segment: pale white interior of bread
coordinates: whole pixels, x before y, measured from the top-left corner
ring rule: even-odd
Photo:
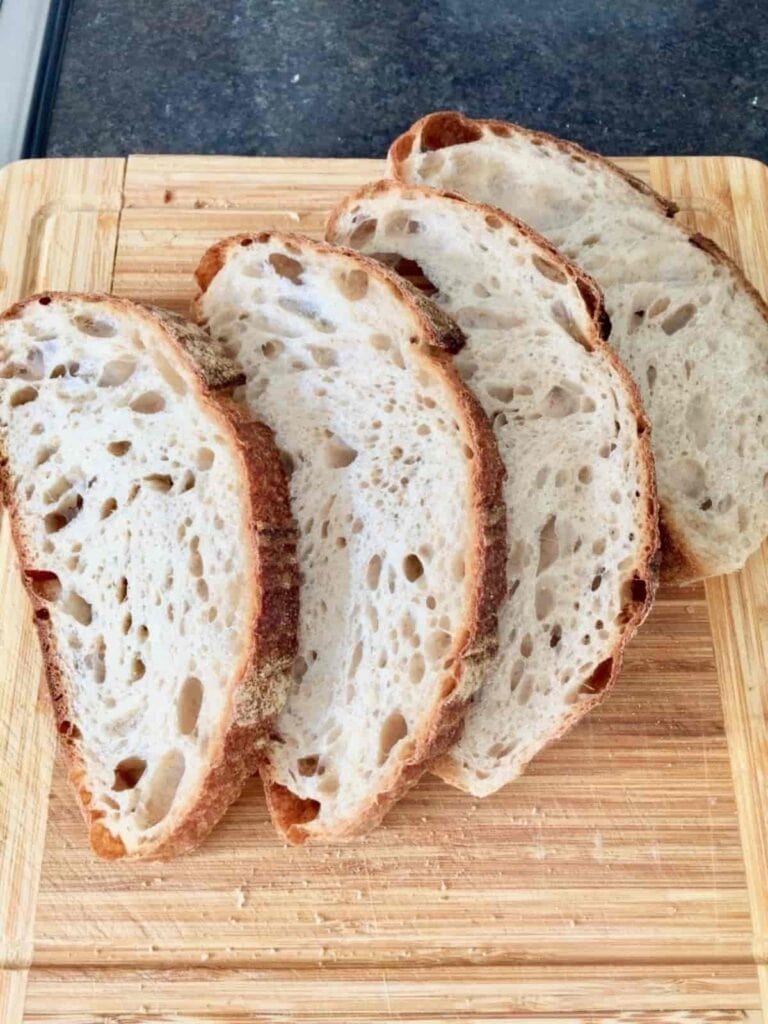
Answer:
[[[252,548],[242,540],[249,529],[241,465],[225,423],[201,399],[196,379],[157,339],[157,328],[139,315],[73,298],[25,306],[20,317],[0,323],[0,422],[12,491],[29,549],[35,589],[46,602],[70,703],[68,715],[85,768],[83,783],[92,795],[91,809],[104,814],[102,822],[133,854],[156,844],[184,817],[211,763],[232,680],[239,677],[250,643]]]
[[[354,828],[378,793],[389,787],[414,745],[422,742],[439,706],[452,652],[466,621],[470,588],[465,572],[470,540],[469,455],[454,394],[423,357],[419,324],[390,286],[367,274],[353,257],[313,250],[289,251],[278,239],[231,249],[228,260],[200,300],[212,337],[221,339],[248,375],[244,398],[274,430],[291,478],[292,507],[298,523],[301,580],[300,649],[288,702],[276,725],[280,741],[271,745],[271,778],[300,797],[320,802],[319,814],[306,828],[317,835]]]
[[[594,695],[585,685],[600,664],[611,658],[624,627],[622,613],[634,573],[648,544],[648,498],[639,461],[638,425],[626,388],[603,350],[590,352],[580,341],[594,333],[585,303],[574,282],[553,263],[550,254],[499,217],[464,203],[395,186],[381,196],[352,200],[333,233],[335,242],[361,244],[366,252],[393,263],[393,252],[415,262],[436,293],[431,296],[465,331],[468,346],[457,356],[456,365],[489,414],[508,473],[505,489],[509,553],[507,565],[508,596],[499,616],[499,649],[466,718],[464,734],[437,771],[480,797],[494,791],[517,775],[524,764],[578,712],[578,704]]]
[[[692,245],[678,225],[658,211],[654,200],[599,165],[568,155],[546,140],[535,145],[523,132],[501,139],[485,127],[481,140],[424,153],[415,149],[402,168],[410,181],[456,190],[477,201],[495,204],[532,225],[597,279],[604,292],[613,328],[610,340],[637,381],[651,422],[659,491],[667,520],[677,526],[709,575],[739,568],[768,531],[768,326],[756,304],[731,269]]]

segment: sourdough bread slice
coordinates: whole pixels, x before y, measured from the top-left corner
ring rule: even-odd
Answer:
[[[285,696],[296,645],[298,577],[286,479],[270,431],[215,392],[242,379],[231,362],[212,356],[204,331],[179,317],[108,296],[44,293],[12,307],[0,319],[0,478],[40,639],[57,722],[94,851],[102,857],[165,858],[192,848],[213,827],[255,766],[256,752]]]
[[[210,250],[199,266],[196,316],[241,364],[247,378],[243,399],[272,426],[291,475],[291,494],[300,533],[299,562],[302,578],[300,650],[288,703],[280,715],[262,774],[275,826],[292,842],[349,838],[370,829],[454,738],[496,642],[496,610],[503,592],[506,551],[501,491],[503,470],[490,426],[475,398],[464,388],[450,360],[463,339],[453,323],[393,274],[359,255],[297,236],[265,233],[228,239]]]
[[[459,113],[428,114],[395,142],[389,151],[392,175],[405,181],[458,190],[476,201],[492,203],[525,220],[596,278],[603,291],[613,327],[611,342],[638,383],[651,422],[662,516],[663,576],[679,583],[739,569],[768,532],[768,308],[734,263],[709,240],[689,233],[673,218],[677,207],[608,161],[573,144],[502,122],[469,120]]]
[[[652,563],[658,544],[653,470],[645,418],[635,386],[602,336],[605,325],[601,295],[592,281],[525,226],[492,207],[475,205],[457,196],[387,181],[366,187],[344,201],[330,217],[327,234],[332,241],[356,244],[417,282],[464,330],[468,343],[456,360],[457,369],[475,390],[493,424],[507,472],[505,491],[508,521],[507,598],[499,615],[499,648],[466,719],[464,734],[435,769],[444,779],[476,795],[487,796],[515,777],[534,754],[596,704],[617,677],[624,647],[649,609],[655,582]]]

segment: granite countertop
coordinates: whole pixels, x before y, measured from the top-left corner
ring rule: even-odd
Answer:
[[[48,155],[109,155],[133,152],[222,153],[325,156],[383,156],[389,141],[419,115],[431,109],[458,108],[476,116],[499,116],[567,136],[610,154],[744,154],[768,161],[768,18],[764,0],[370,0],[162,0],[75,0],[48,141]]]

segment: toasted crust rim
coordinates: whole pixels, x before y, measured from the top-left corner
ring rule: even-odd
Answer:
[[[229,684],[230,709],[211,745],[210,770],[180,820],[167,832],[133,852],[103,824],[101,813],[92,809],[86,770],[72,722],[69,688],[45,602],[33,591],[28,573],[34,566],[18,505],[12,498],[5,457],[0,458],[0,491],[10,512],[10,523],[43,654],[45,673],[70,776],[95,854],[105,859],[165,860],[195,848],[217,823],[254,769],[258,745],[264,741],[275,711],[287,692],[289,668],[297,647],[298,601],[298,569],[295,556],[295,530],[290,513],[287,482],[270,431],[215,392],[238,381],[229,362],[212,358],[200,365],[188,352],[201,341],[199,328],[175,314],[104,294],[45,291],[18,302],[0,316],[0,322],[18,317],[26,306],[41,300],[85,302],[148,321],[174,358],[182,360],[197,381],[199,397],[221,429],[229,434],[240,461],[246,486],[244,496],[253,547],[253,603],[250,647]],[[247,696],[264,710],[251,720],[242,719],[243,698]],[[275,560],[272,537],[265,527],[281,537],[281,557]]]
[[[638,560],[627,576],[631,576],[630,599],[622,609],[623,627],[617,642],[608,656],[582,685],[587,691],[599,676],[599,684],[594,695],[580,701],[559,725],[557,730],[532,751],[526,764],[548,743],[561,736],[603,699],[613,686],[620,672],[625,648],[650,611],[658,584],[659,550],[658,501],[649,426],[637,385],[608,341],[610,322],[605,311],[603,296],[598,284],[576,264],[562,254],[527,224],[491,205],[472,202],[462,195],[413,184],[385,180],[364,186],[339,203],[329,217],[327,232],[332,238],[337,231],[340,218],[357,203],[389,193],[405,192],[464,206],[484,216],[493,216],[537,246],[577,287],[591,323],[591,350],[600,356],[615,372],[629,399],[630,408],[638,425],[638,460],[640,496],[637,503],[645,506],[642,518],[643,534],[638,545]],[[469,792],[474,792],[466,781],[466,774],[449,751],[433,765],[432,771],[451,785]]]
[[[225,265],[232,250],[248,239],[264,244],[273,240],[300,251],[307,246],[316,253],[345,257],[390,288],[411,313],[422,342],[417,351],[441,375],[453,397],[465,438],[476,453],[470,464],[471,505],[474,515],[471,571],[475,580],[464,625],[449,657],[455,658],[450,689],[437,701],[433,716],[418,732],[409,756],[393,766],[380,791],[339,827],[320,829],[313,825],[313,808],[278,782],[267,759],[260,768],[270,811],[276,829],[292,843],[347,840],[364,834],[380,822],[392,805],[410,789],[434,760],[454,742],[462,726],[470,697],[481,683],[485,666],[496,646],[496,613],[506,589],[506,519],[502,491],[505,470],[489,423],[475,396],[463,385],[449,357],[464,344],[463,336],[454,322],[399,277],[356,251],[282,232],[263,232],[253,235],[237,235],[214,244],[203,257],[195,275],[201,291],[193,303],[193,316],[200,323],[204,318],[201,301],[211,282]]]

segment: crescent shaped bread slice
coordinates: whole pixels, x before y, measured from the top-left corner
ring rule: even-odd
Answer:
[[[464,380],[471,385],[492,421],[507,472],[505,491],[508,521],[507,599],[499,615],[499,649],[466,719],[464,734],[434,769],[447,781],[478,796],[487,796],[517,776],[532,757],[600,701],[617,676],[624,648],[649,609],[655,585],[654,558],[658,546],[655,489],[647,425],[636,388],[604,338],[607,324],[598,288],[587,277],[526,226],[492,207],[473,204],[459,196],[387,181],[364,188],[344,201],[331,216],[326,234],[335,242],[351,244],[398,270],[426,291],[463,329],[468,342],[455,361]]]
[[[198,844],[241,791],[286,694],[296,643],[298,587],[295,533],[284,472],[270,431],[220,394],[241,378],[230,360],[213,358],[204,332],[178,316],[108,296],[48,292],[19,303],[0,317],[0,481],[37,627],[59,731],[94,852],[105,858],[161,859],[183,852]]]
[[[456,112],[441,112],[423,118],[391,145],[390,172],[400,180],[461,192],[474,201],[492,203],[533,226],[595,278],[603,291],[612,325],[611,343],[639,385],[652,428],[661,513],[664,579],[679,584],[740,569],[768,533],[768,307],[737,266],[710,239],[689,232],[675,218],[676,206],[606,159],[567,141],[500,121],[470,119]]]
[[[294,235],[263,233],[224,240],[207,253],[196,273],[202,292],[195,305],[196,317],[240,363],[247,377],[242,399],[273,428],[291,474],[291,495],[300,534],[299,559],[302,581],[299,652],[289,699],[277,722],[262,772],[275,827],[292,842],[346,839],[369,830],[455,738],[496,643],[496,609],[502,597],[506,555],[501,462],[487,417],[453,368],[451,355],[464,343],[457,326],[397,276],[359,254]]]

